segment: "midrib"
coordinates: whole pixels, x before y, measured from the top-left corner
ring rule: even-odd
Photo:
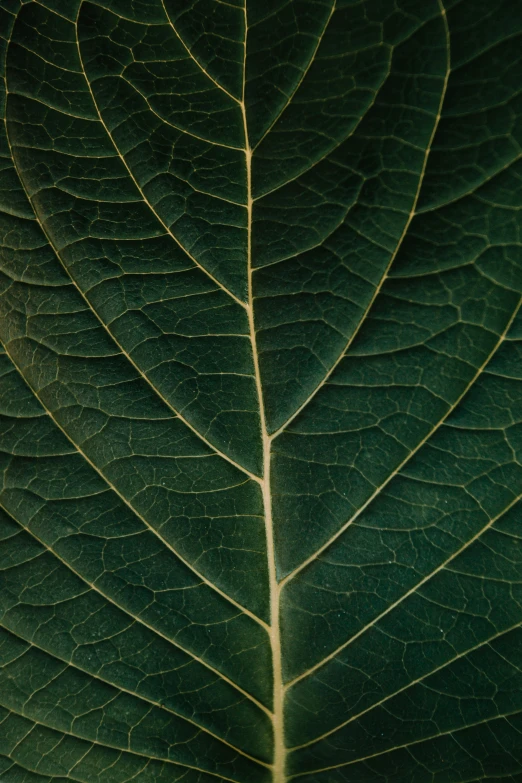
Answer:
[[[270,478],[271,456],[271,438],[267,431],[260,372],[254,316],[252,276],[252,178],[251,173],[252,151],[249,141],[245,99],[247,38],[248,26],[246,0],[245,1],[245,31],[242,99],[240,103],[244,126],[246,178],[247,182],[247,233],[248,311],[250,338],[251,342],[256,386],[259,405],[261,430],[263,445],[263,477],[259,482],[262,493],[265,522],[270,598],[270,622],[269,635],[272,654],[273,680],[273,704],[272,708],[273,748],[272,778],[274,783],[285,783],[287,779],[285,772],[286,750],[284,739],[284,688],[282,674],[281,639],[280,628],[280,594],[281,588],[278,582],[276,571]]]

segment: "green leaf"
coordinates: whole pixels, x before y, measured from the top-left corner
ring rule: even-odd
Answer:
[[[522,783],[522,56],[522,4],[514,0],[247,0],[87,0],[0,0],[2,122],[0,136],[0,506],[0,780],[9,783],[484,783]]]

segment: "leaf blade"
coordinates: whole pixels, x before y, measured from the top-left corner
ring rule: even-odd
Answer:
[[[5,125],[0,136],[1,336],[7,354],[0,355],[1,577],[2,732],[0,774],[17,780],[140,781],[364,781],[457,783],[520,777],[520,571],[518,514],[522,490],[519,454],[521,297],[518,37],[522,23],[518,8],[494,15],[485,0],[387,4],[379,0],[328,3],[193,0],[182,10],[168,0],[81,2],[4,0]]]

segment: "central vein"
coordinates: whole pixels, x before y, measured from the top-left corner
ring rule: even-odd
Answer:
[[[248,317],[256,386],[259,405],[261,430],[263,445],[263,477],[260,481],[263,501],[266,535],[270,599],[270,641],[272,653],[273,679],[273,709],[272,716],[274,749],[273,760],[273,783],[286,783],[285,766],[286,750],[284,740],[283,707],[284,690],[282,675],[281,641],[280,630],[280,586],[277,579],[276,572],[270,479],[271,439],[267,431],[260,372],[254,316],[252,274],[252,160],[252,151],[249,141],[245,99],[247,34],[248,29],[246,4],[245,0],[245,31],[242,99],[240,103],[243,120],[245,141],[245,156],[247,191],[247,259],[248,281]]]

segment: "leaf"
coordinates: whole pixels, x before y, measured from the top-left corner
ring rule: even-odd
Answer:
[[[269,0],[106,0],[0,0],[3,118],[0,142],[1,323],[0,778],[8,783],[173,783],[481,783],[522,783],[522,309],[522,158],[522,4],[506,0]]]

